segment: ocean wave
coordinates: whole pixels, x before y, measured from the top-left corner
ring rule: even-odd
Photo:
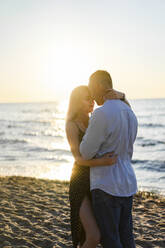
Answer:
[[[142,137],[137,137],[137,143],[136,141],[137,145],[144,147],[153,146],[164,144],[165,146],[165,141],[158,140],[146,139]]]
[[[140,169],[144,170],[142,169],[153,171],[161,172],[165,172],[165,161],[157,160],[132,160],[132,164],[134,164],[136,168]]]
[[[40,112],[43,112],[46,113],[44,112],[48,113],[52,112],[52,110],[47,108],[43,109],[41,109]]]
[[[30,132],[28,133],[23,133],[23,135],[28,136],[38,136],[39,134],[39,132]]]
[[[140,160],[134,159],[130,162],[133,164],[140,164],[147,163],[149,161],[147,160]]]
[[[20,121],[21,123],[26,124],[37,124],[46,125],[50,125],[50,122],[49,121],[41,120],[42,121],[36,120],[23,120],[25,121]]]
[[[28,114],[31,113],[29,114],[34,113],[40,113],[45,112],[43,113],[48,113],[52,112],[52,110],[47,108],[43,109],[33,110],[32,109],[22,110],[21,112],[25,114]]]
[[[0,159],[2,161],[12,161],[16,160],[16,157],[12,156],[1,156]]]
[[[146,127],[157,128],[161,127],[159,128],[164,127],[165,127],[165,125],[160,124],[148,123],[143,123],[139,124],[139,127]]]
[[[12,139],[0,139],[0,144],[24,144],[28,143],[28,142],[24,140]]]
[[[21,113],[26,114],[26,113],[28,114],[31,113],[29,114],[34,113],[40,113],[40,109],[39,111],[35,111],[35,110],[30,109],[28,110],[22,110]]]
[[[165,176],[162,176],[158,178],[161,180],[165,180]]]
[[[155,146],[160,144],[164,144],[165,146],[165,142],[164,141],[160,141],[156,140],[157,141],[150,141],[146,143],[142,143],[141,146],[145,147],[146,146]]]
[[[71,152],[67,150],[63,149],[51,149],[39,147],[31,147],[33,148],[28,148],[28,151],[31,152],[51,152],[55,153],[59,155],[71,155]]]
[[[135,139],[138,140],[143,140],[144,138],[140,136],[139,136]]]
[[[13,128],[22,128],[23,126],[11,124],[10,124],[6,126],[8,127],[6,128],[10,128],[8,129]]]
[[[47,158],[42,158],[41,160],[47,161],[51,161],[63,163],[68,163],[68,160],[64,159],[62,159],[58,158],[58,159],[54,157],[49,157]]]
[[[56,134],[52,135],[54,134],[50,135],[52,134],[45,135],[47,134],[43,135],[46,137],[51,137],[55,139],[64,139],[64,137],[59,135],[54,135]]]
[[[56,139],[63,139],[63,136],[55,134],[56,133],[52,133],[40,132],[26,132],[24,133],[23,134],[23,135],[28,136],[40,136],[41,135],[45,137],[52,137]]]
[[[63,136],[55,134],[56,133],[48,133],[42,132],[42,135],[46,137],[52,137],[58,139],[63,139]]]
[[[43,125],[41,124],[46,125],[50,125],[51,123],[51,119],[50,121],[40,120],[21,120],[17,121],[6,121],[6,122],[10,123],[6,126],[10,128],[11,127],[18,127],[20,125],[22,128],[24,125],[25,124],[39,124]]]

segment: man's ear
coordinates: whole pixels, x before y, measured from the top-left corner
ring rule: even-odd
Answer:
[[[104,95],[105,93],[105,89],[102,84],[99,84],[98,82],[98,88],[97,86],[99,94],[100,95]]]

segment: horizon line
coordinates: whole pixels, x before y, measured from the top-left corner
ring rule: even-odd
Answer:
[[[21,103],[19,104],[31,103],[35,104],[36,103],[55,103],[60,102],[60,100],[52,100],[44,101],[40,100],[42,101],[29,101],[21,102],[23,101],[18,102],[20,101],[16,102],[0,102],[0,104],[17,104]],[[154,98],[126,98],[129,100],[154,100],[165,99],[165,97],[158,97]],[[61,101],[65,101],[64,99],[62,100]]]

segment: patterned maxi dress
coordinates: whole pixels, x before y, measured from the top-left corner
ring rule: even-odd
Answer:
[[[81,223],[79,215],[79,212],[81,204],[85,196],[87,195],[91,201],[90,192],[90,180],[89,176],[90,172],[90,168],[85,166],[81,166],[74,163],[74,164],[70,181],[69,196],[71,211],[71,231],[72,235],[73,247],[76,248],[78,244],[83,244],[85,240],[85,232]],[[79,128],[79,135],[80,143],[84,134]]]

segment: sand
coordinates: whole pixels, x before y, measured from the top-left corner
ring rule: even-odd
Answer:
[[[72,247],[71,239],[69,213],[68,188],[68,183],[56,181],[21,177],[0,177],[0,248],[7,248],[11,247],[20,248],[37,248],[42,247],[47,248]],[[135,240],[138,248],[142,247],[149,248],[165,247],[165,198],[146,192],[139,192],[134,199],[134,205],[133,214],[134,226]]]

